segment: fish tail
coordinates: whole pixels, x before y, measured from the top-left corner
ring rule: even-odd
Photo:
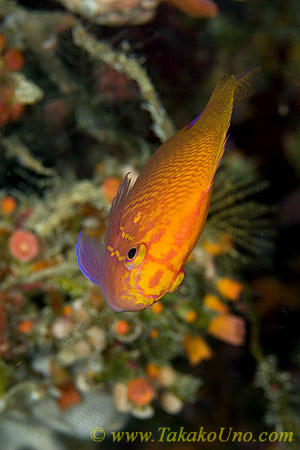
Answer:
[[[236,79],[236,88],[234,96],[234,103],[236,104],[242,102],[251,96],[255,93],[260,82],[262,77],[261,74],[261,67],[254,67]]]
[[[218,125],[219,127],[218,131],[219,146],[216,146],[216,150],[214,156],[210,174],[211,178],[211,184],[224,152],[226,141],[227,140],[226,136],[231,120],[233,107],[238,103],[242,102],[254,94],[255,91],[261,77],[261,71],[260,67],[255,67],[236,79],[233,75],[225,75],[220,79],[206,108],[204,109],[212,110],[222,115],[222,119],[220,120]]]
[[[197,117],[186,127],[182,131],[181,136],[190,144],[190,148],[194,148],[199,155],[195,158],[199,161],[199,166],[203,168],[202,179],[207,185],[209,190],[213,181],[214,176],[223,155],[225,146],[227,133],[231,120],[233,107],[237,103],[241,102],[250,96],[254,92],[260,72],[260,67],[255,67],[240,77],[236,79],[234,75],[225,75],[220,78],[214,90],[208,103],[202,113]]]
[[[193,122],[187,129],[191,127],[190,133],[198,135],[193,137],[194,141],[199,141],[199,147],[200,157],[202,161],[202,166],[206,168],[206,172],[208,184],[210,187],[223,154],[226,140],[226,135],[230,124],[234,100],[234,96],[236,88],[236,78],[232,75],[225,75],[220,78],[212,95],[207,105],[197,120]]]

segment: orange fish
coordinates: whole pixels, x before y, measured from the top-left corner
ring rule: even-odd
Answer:
[[[253,74],[252,70],[237,81],[233,75],[221,77],[207,105],[201,114],[187,126],[167,140],[151,157],[132,187],[128,173],[119,187],[118,192],[112,203],[106,235],[105,244],[101,244],[89,236],[81,233],[76,248],[78,264],[83,274],[91,281],[100,287],[109,306],[116,311],[135,311],[147,308],[168,293],[172,293],[180,287],[185,277],[184,265],[200,236],[206,221],[212,190],[214,176],[224,151],[227,131],[230,123],[234,102],[248,91],[249,81]]]
[[[218,14],[219,9],[216,3],[212,0],[164,0],[169,3],[170,3],[177,8],[183,12],[193,17],[202,18],[213,18]]]

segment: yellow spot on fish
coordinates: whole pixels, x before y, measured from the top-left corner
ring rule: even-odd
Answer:
[[[121,236],[123,239],[132,240],[133,240],[133,236],[131,236],[128,232],[127,234],[124,230],[124,227],[122,226],[120,226],[120,231],[122,232]]]
[[[115,253],[115,254],[117,257],[119,261],[120,261],[124,260],[124,256],[121,256],[119,251],[117,249]]]
[[[116,256],[119,261],[123,261],[125,259],[124,256],[121,256],[119,251],[117,249],[115,252],[111,246],[107,246],[107,248],[111,253],[111,257]]]
[[[139,213],[134,217],[133,222],[136,223],[140,220],[141,216],[141,212],[137,212]]]

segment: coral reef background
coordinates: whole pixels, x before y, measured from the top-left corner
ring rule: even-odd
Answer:
[[[113,443],[108,437],[104,443],[93,442],[90,432],[95,426],[110,431],[152,431],[156,439],[158,427],[196,431],[201,427],[211,433],[223,427],[258,435],[261,431],[294,433],[291,442],[202,442],[201,449],[223,446],[228,450],[300,448],[299,388],[300,206],[300,49],[299,38],[300,16],[297,0],[275,2],[190,0],[185,2],[70,0],[36,2],[0,0],[0,430],[1,450],[55,450],[104,448],[199,448],[196,442]],[[81,228],[100,240],[103,236],[110,206],[122,177],[129,171],[134,178],[155,149],[174,132],[187,124],[200,113],[219,77],[226,72],[239,75],[256,66],[261,66],[262,78],[254,88],[255,94],[235,109],[225,155],[215,181],[207,226],[187,265],[187,276],[183,287],[145,312],[116,314],[107,307],[99,291],[82,276],[76,264],[75,245]]]

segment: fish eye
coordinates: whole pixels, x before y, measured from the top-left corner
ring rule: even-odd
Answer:
[[[135,248],[131,248],[128,252],[127,259],[127,261],[133,260],[137,253],[137,247],[133,247]]]
[[[130,248],[127,254],[127,258],[125,261],[125,267],[130,270],[136,268],[141,264],[145,257],[147,252],[147,246],[142,243],[134,247]]]

